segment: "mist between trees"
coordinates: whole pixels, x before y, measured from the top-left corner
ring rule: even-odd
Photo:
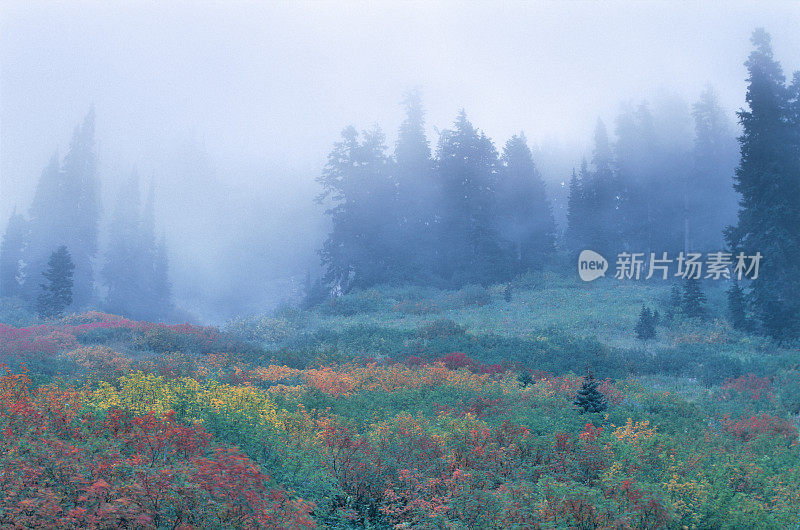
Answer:
[[[330,221],[330,230],[319,252],[324,274],[306,287],[306,299],[323,298],[382,283],[413,283],[448,288],[505,282],[524,272],[547,268],[573,273],[574,257],[585,247],[609,256],[619,252],[740,251],[765,255],[762,279],[744,287],[747,306],[763,330],[776,337],[795,336],[800,326],[800,75],[788,82],[773,57],[769,36],[762,29],[753,32],[753,50],[748,59],[748,109],[738,112],[741,136],[709,87],[688,110],[669,98],[654,106],[645,101],[624,104],[613,124],[597,121],[592,152],[564,177],[568,190],[565,224],[555,223],[552,189],[547,188],[523,131],[498,145],[471,122],[464,109],[436,139],[426,137],[424,104],[421,91],[408,91],[402,100],[406,113],[392,149],[379,127],[360,132],[353,127],[344,128],[318,180],[321,190],[318,199]],[[97,308],[141,319],[176,320],[193,318],[172,301],[166,239],[157,226],[153,204],[157,186],[151,181],[142,202],[139,177],[133,169],[108,216],[107,233],[100,235],[101,217],[93,111],[75,132],[65,157],[54,155],[41,174],[33,202],[25,213],[14,212],[6,225],[0,260],[0,295],[35,304],[47,261],[55,250],[65,245],[74,263],[72,309]]]

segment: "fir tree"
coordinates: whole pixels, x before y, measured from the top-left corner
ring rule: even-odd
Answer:
[[[438,225],[441,250],[437,269],[441,277],[455,285],[471,283],[490,283],[504,280],[510,275],[512,254],[510,245],[501,238],[496,227],[499,162],[497,151],[489,138],[471,124],[463,110],[457,116],[453,129],[442,131],[438,144],[436,158],[436,167],[442,198],[440,202],[440,221]]]
[[[726,292],[727,298],[728,312],[731,323],[736,330],[747,330],[749,326],[746,314],[746,302],[744,292],[737,282],[734,281]]]
[[[21,295],[24,253],[28,238],[28,225],[24,218],[15,211],[9,219],[0,247],[0,297],[11,297]]]
[[[694,122],[695,134],[692,156],[693,167],[684,180],[684,206],[685,210],[684,239],[684,251],[717,250],[725,247],[722,229],[735,221],[737,199],[731,180],[738,158],[736,140],[732,125],[728,120],[713,89],[708,88],[702,92],[698,101],[694,104],[692,114]]]
[[[332,228],[320,252],[323,264],[326,268],[324,279],[326,284],[346,292],[355,287],[364,287],[391,280],[394,271],[392,257],[393,237],[396,233],[396,221],[391,214],[395,210],[396,188],[390,159],[386,153],[385,137],[379,128],[363,132],[361,138],[354,127],[347,127],[342,133],[342,140],[336,143],[321,176],[318,181],[324,189],[317,199],[318,203],[329,205],[325,213],[331,217]]]
[[[707,299],[701,288],[700,282],[698,279],[687,277],[684,284],[681,301],[681,309],[684,315],[691,318],[697,317],[702,318],[706,316],[707,312],[706,305]]]
[[[635,327],[636,335],[638,339],[643,341],[650,340],[656,337],[656,316],[650,309],[643,305],[639,315],[639,318]]]
[[[61,315],[67,307],[73,303],[73,276],[75,267],[70,254],[66,246],[62,246],[52,253],[48,261],[47,270],[42,273],[47,282],[40,284],[41,291],[37,301],[37,311],[40,316],[48,318]]]
[[[533,378],[531,374],[528,370],[523,370],[525,371],[520,372],[518,376],[518,381],[523,388],[524,388],[533,383]]]
[[[394,152],[394,170],[396,174],[396,199],[393,210],[390,214],[396,226],[392,238],[395,242],[392,249],[393,269],[397,270],[399,278],[404,281],[414,281],[432,274],[432,266],[436,258],[437,248],[435,239],[436,209],[437,194],[433,192],[433,167],[430,145],[425,133],[425,115],[419,90],[411,90],[405,94],[402,103],[406,112],[406,117],[400,126]],[[408,252],[411,247],[414,251]]]
[[[588,173],[588,166],[585,158],[582,162],[580,175],[573,169],[569,183],[568,193],[566,243],[568,249],[576,253],[587,247],[583,235],[583,218],[584,214],[583,210],[585,205],[583,186],[583,176]]]
[[[597,389],[599,382],[595,380],[592,371],[589,369],[587,375],[583,382],[581,387],[576,396],[574,404],[579,410],[581,414],[586,412],[593,413],[602,412],[608,408],[608,403],[606,397]]]
[[[766,333],[780,340],[800,335],[800,225],[800,111],[800,82],[798,78],[787,88],[780,64],[774,59],[769,35],[762,29],[756,29],[751,39],[754,49],[745,63],[749,73],[746,100],[749,108],[738,113],[743,132],[739,139],[741,158],[735,174],[734,186],[740,196],[737,226],[727,229],[726,236],[732,250],[753,257],[758,251],[763,256],[758,279],[753,281],[746,296],[748,305]]]
[[[500,235],[514,244],[516,268],[519,272],[535,269],[541,269],[545,258],[555,250],[555,224],[551,205],[548,199],[544,182],[535,164],[524,133],[512,137],[504,146],[497,197],[498,204],[496,218]]]

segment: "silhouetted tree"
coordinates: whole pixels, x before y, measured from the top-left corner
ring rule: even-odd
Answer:
[[[650,309],[643,305],[635,328],[636,335],[639,340],[649,340],[656,337],[656,318],[654,314]]]
[[[392,251],[394,267],[403,281],[418,281],[421,277],[428,278],[433,272],[432,268],[438,249],[435,238],[436,209],[439,198],[438,190],[433,179],[433,165],[429,143],[425,133],[425,115],[419,90],[412,90],[405,94],[402,104],[405,108],[406,116],[399,129],[394,154],[397,189],[397,199],[394,203],[394,211],[390,212],[396,223],[396,231],[391,237],[395,243]]]
[[[332,229],[319,253],[326,268],[324,279],[328,285],[335,286],[345,292],[354,287],[370,286],[390,279],[395,271],[391,260],[393,244],[392,235],[396,234],[396,223],[391,214],[395,209],[396,186],[392,173],[391,162],[386,153],[385,137],[379,129],[363,133],[363,141],[353,127],[348,127],[342,133],[342,140],[336,143],[321,176],[318,181],[324,189],[316,200],[321,204],[327,200],[331,206],[325,212],[331,217]]]
[[[762,29],[756,29],[751,40],[755,48],[745,63],[749,72],[746,100],[749,108],[737,113],[744,132],[739,139],[741,158],[736,174],[734,187],[741,196],[737,225],[727,230],[726,237],[734,252],[751,256],[759,252],[764,256],[758,277],[748,289],[747,302],[766,333],[780,340],[800,335],[800,155],[800,100],[800,84],[798,78],[787,88],[780,64],[774,59],[769,35]]]
[[[511,241],[515,246],[516,270],[521,271],[541,268],[545,258],[555,250],[555,222],[553,217],[552,208],[547,196],[544,182],[535,165],[523,133],[512,137],[506,144],[503,152],[498,195],[497,219],[499,232],[502,237]]]
[[[68,151],[60,166],[57,153],[52,158],[40,177],[29,213],[30,233],[30,242],[26,250],[27,277],[33,280],[22,289],[25,297],[33,300],[36,295],[36,279],[44,270],[52,248],[60,244],[68,246],[75,265],[73,303],[78,307],[85,307],[94,298],[94,285],[93,262],[97,252],[99,210],[99,188],[96,165],[94,112],[90,111],[81,125],[75,129]]]
[[[734,281],[726,292],[727,296],[728,311],[729,317],[734,328],[740,330],[747,330],[749,326],[746,314],[746,304],[744,292],[737,282]]]
[[[453,129],[441,132],[436,157],[437,176],[441,191],[439,232],[440,258],[437,269],[441,277],[457,285],[472,283],[488,283],[501,281],[510,275],[511,255],[510,243],[502,240],[496,228],[495,220],[497,213],[497,191],[499,162],[496,149],[488,137],[473,127],[463,110],[457,116]]]
[[[700,280],[691,277],[687,277],[684,284],[684,288],[682,294],[681,305],[681,309],[684,315],[691,318],[696,317],[705,317],[707,313],[706,303],[707,299],[701,288]]]
[[[47,268],[42,274],[48,282],[40,284],[41,291],[37,300],[37,313],[43,317],[53,317],[61,315],[67,307],[71,305],[73,300],[73,276],[75,267],[70,254],[66,246],[62,246],[52,253],[48,261]]]
[[[699,100],[694,104],[692,115],[694,120],[695,136],[692,156],[693,168],[684,179],[685,193],[684,201],[685,215],[684,234],[684,251],[712,251],[724,248],[723,228],[735,221],[737,197],[731,183],[738,156],[735,136],[723,110],[719,104],[715,92],[709,88],[702,92]]]

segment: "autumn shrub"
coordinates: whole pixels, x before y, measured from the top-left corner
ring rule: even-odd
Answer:
[[[777,389],[778,397],[780,404],[791,413],[796,415],[800,413],[800,371],[796,370],[789,370],[780,374],[777,378],[775,385]]]
[[[4,433],[0,458],[3,472],[0,476],[0,525],[15,527],[169,527],[288,528],[313,527],[312,504],[292,497],[278,486],[244,455],[233,449],[217,446],[201,426],[176,422],[173,413],[136,415],[111,407],[105,415],[94,416],[81,413],[82,395],[74,390],[45,387],[34,389],[25,375],[10,374],[0,378],[0,429]]]

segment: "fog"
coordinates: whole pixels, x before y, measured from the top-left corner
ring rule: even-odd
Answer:
[[[354,3],[350,2],[100,2],[12,2],[3,3],[0,27],[0,229],[12,213],[28,211],[39,176],[55,151],[64,155],[75,127],[94,108],[102,211],[100,247],[120,188],[135,168],[143,184],[154,183],[156,223],[166,236],[176,303],[201,321],[218,322],[234,315],[267,310],[282,300],[296,297],[306,271],[319,274],[319,250],[329,225],[321,206],[313,202],[321,187],[315,181],[343,127],[353,125],[359,130],[381,125],[391,150],[405,113],[400,101],[409,88],[419,87],[426,112],[427,136],[434,147],[440,130],[451,127],[460,109],[500,147],[519,131],[524,131],[563,230],[566,188],[572,169],[591,156],[594,128],[599,117],[612,129],[620,109],[647,100],[657,109],[672,104],[688,107],[711,85],[732,123],[745,97],[745,68],[753,28],[764,27],[771,33],[776,57],[788,72],[800,68],[800,4],[793,2],[664,3],[578,2],[501,3],[423,2]]]

